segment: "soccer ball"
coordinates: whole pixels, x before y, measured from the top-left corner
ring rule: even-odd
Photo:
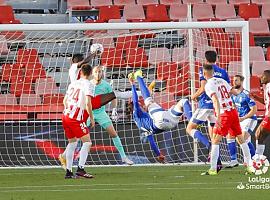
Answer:
[[[96,53],[97,55],[101,55],[103,53],[104,49],[102,44],[96,43],[94,44],[92,44],[90,48],[90,52],[93,54]]]
[[[260,156],[256,154],[253,158],[252,168],[252,172],[256,175],[259,175],[264,174],[268,171],[269,163],[269,162],[266,157],[262,155]]]

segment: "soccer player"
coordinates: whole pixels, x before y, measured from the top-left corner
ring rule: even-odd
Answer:
[[[190,98],[194,101],[198,101],[198,107],[193,114],[191,119],[188,124],[186,130],[187,132],[192,138],[197,139],[210,151],[211,144],[208,139],[207,136],[204,135],[197,129],[199,125],[200,125],[208,121],[208,129],[210,137],[211,138],[213,127],[216,121],[216,118],[214,114],[213,105],[211,98],[210,98],[206,95],[205,90],[206,80],[203,74],[203,71],[202,66],[199,71],[200,87]],[[230,81],[229,77],[227,73],[224,69],[220,68],[215,64],[217,57],[217,55],[215,51],[206,51],[205,54],[206,64],[211,64],[213,67],[214,73],[214,77],[221,78],[230,83]],[[222,164],[219,158],[218,160],[218,170],[222,169]]]
[[[222,138],[226,136],[228,132],[233,136],[237,137],[238,141],[243,152],[244,158],[244,162],[247,163],[247,173],[251,173],[250,167],[252,164],[251,157],[248,146],[243,137],[241,129],[238,115],[237,111],[233,106],[233,104],[230,93],[236,95],[238,94],[236,90],[231,87],[228,82],[223,79],[214,77],[214,67],[206,63],[203,67],[203,74],[207,81],[205,85],[205,92],[212,100],[216,117],[216,121],[215,125],[211,139],[212,144],[211,151],[211,155],[210,159],[211,167],[207,172],[200,174],[203,175],[217,175],[218,171],[217,170],[217,162],[219,155],[219,144]]]
[[[123,163],[125,163],[129,165],[133,165],[134,164],[126,155],[123,146],[119,137],[115,129],[114,128],[112,121],[108,115],[105,110],[105,106],[102,106],[101,108],[93,110],[94,118],[95,122],[96,122],[104,129],[105,129],[112,138],[114,145],[117,149],[120,154]],[[102,66],[97,66],[93,68],[93,72],[92,74],[93,78],[90,82],[95,85],[95,90],[94,95],[96,96],[97,95],[110,93],[113,91],[111,85],[103,79],[103,71]],[[112,118],[116,119],[117,117],[117,101],[115,98],[112,102],[113,111],[112,112]]]
[[[142,76],[142,71],[138,70],[137,72],[129,74],[129,80],[132,86],[133,100],[133,112],[134,120],[138,128],[143,132],[147,132],[147,137],[150,143],[151,148],[155,153],[158,158],[159,162],[164,162],[164,156],[160,152],[154,140],[153,135],[165,131],[169,130],[176,127],[184,111],[191,110],[191,107],[187,99],[182,99],[174,106],[168,110],[164,110],[161,106],[156,103],[151,96],[150,92],[145,83]],[[136,89],[135,83],[134,83],[137,78],[144,101],[146,107],[146,111],[140,106]]]
[[[242,130],[242,134],[249,147],[250,153],[252,158],[255,154],[255,149],[251,141],[251,135],[253,132],[257,124],[257,116],[256,118],[257,107],[255,101],[250,98],[249,93],[248,91],[243,88],[243,84],[244,78],[242,75],[235,75],[233,81],[233,86],[237,93],[237,95],[232,95],[232,99],[235,106],[239,114],[239,118],[240,124]],[[239,165],[237,159],[237,153],[236,148],[235,137],[234,137],[229,134],[227,136],[227,142],[231,158],[231,161],[226,168],[231,168],[236,167]]]
[[[68,144],[66,154],[66,173],[65,178],[68,179],[74,177],[72,170],[73,158],[76,146],[77,146],[77,139],[81,139],[83,143],[80,153],[79,163],[77,168],[76,175],[81,177],[88,178],[93,178],[93,176],[85,171],[84,168],[91,145],[92,144],[90,138],[89,131],[86,125],[86,121],[89,116],[91,121],[91,126],[93,127],[95,123],[92,111],[91,96],[93,96],[94,89],[92,85],[89,80],[92,70],[91,66],[87,64],[82,64],[80,74],[80,79],[73,82],[69,85],[63,102],[65,107],[64,112],[62,118],[62,122],[66,137],[68,138]]]
[[[270,102],[270,70],[265,70],[262,75],[261,78],[261,84],[265,85],[264,86],[264,99],[260,97],[255,94],[251,94],[254,99],[264,104],[265,104],[265,115],[263,120],[257,129],[255,134],[256,138],[256,145],[257,143],[256,150],[256,154],[261,155],[263,155],[265,148],[265,144],[270,134],[270,114],[269,110]]]

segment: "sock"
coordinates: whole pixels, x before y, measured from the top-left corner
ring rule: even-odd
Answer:
[[[182,99],[179,101],[182,101],[182,107],[185,115],[188,120],[190,120],[192,116],[192,109],[190,104],[188,100],[186,99]]]
[[[197,139],[209,149],[210,145],[208,138],[205,136],[199,131],[195,129],[192,129],[191,131],[191,135],[192,137]]]
[[[67,148],[67,146],[65,150],[62,154],[62,156],[66,159]],[[76,141],[76,146],[77,148],[78,141]]]
[[[231,160],[237,160],[237,151],[235,139],[227,139],[227,143],[230,154]]]
[[[77,146],[77,142],[72,142],[74,143],[69,143],[66,148],[66,157],[67,169],[70,171],[72,171],[73,159],[75,150]]]
[[[119,137],[119,136],[112,138],[114,145],[117,149],[122,159],[126,157],[126,154],[125,154],[123,146]]]
[[[219,155],[219,145],[212,145],[211,154],[211,160],[210,158],[211,168],[213,170],[217,170],[217,162]]]
[[[156,143],[152,134],[151,134],[147,136],[149,142],[152,150],[155,152],[156,156],[160,156],[160,152],[158,147]]]
[[[251,157],[252,158],[255,154],[255,148],[253,144],[251,143],[253,142],[249,142],[247,143],[250,151]]]
[[[91,142],[84,142],[81,148],[80,153],[79,164],[78,166],[83,169],[85,165],[88,155],[90,148],[92,144]]]
[[[257,142],[256,150],[256,154],[261,155],[263,155],[264,154],[265,146],[264,144],[258,144]]]
[[[151,97],[149,90],[144,81],[142,77],[137,77],[138,82],[140,87],[141,92],[144,99],[145,100],[150,97]]]
[[[251,156],[250,153],[249,148],[246,142],[242,144],[240,144],[240,148],[241,147],[243,154],[244,158],[244,162],[247,163],[248,166],[251,166],[252,164]]]

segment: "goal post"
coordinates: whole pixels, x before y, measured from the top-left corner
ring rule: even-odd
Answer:
[[[218,64],[229,71],[230,76],[239,73],[245,76],[244,86],[248,91],[250,78],[249,65],[249,34],[248,21],[210,21],[208,22],[183,22],[129,23],[38,24],[20,24],[0,25],[0,34],[3,38],[3,48],[0,48],[0,63],[2,74],[0,85],[1,89],[0,100],[0,124],[3,124],[0,136],[0,167],[17,166],[58,166],[57,156],[63,152],[67,143],[61,123],[62,104],[61,100],[69,83],[68,72],[72,55],[77,54],[87,55],[90,49],[90,45],[96,42],[103,44],[105,50],[103,54],[95,60],[95,64],[99,63],[106,66],[104,78],[113,85],[113,90],[124,91],[130,91],[130,86],[126,74],[142,68],[147,84],[156,79],[156,87],[153,95],[155,99],[163,108],[167,109],[182,98],[189,98],[199,88],[198,69],[204,62],[204,51],[214,49],[218,55]],[[204,162],[207,157],[207,150],[201,144],[195,144],[192,138],[187,135],[185,130],[188,122],[183,116],[177,128],[154,136],[159,147],[169,163],[193,163]],[[113,124],[120,137],[127,156],[137,164],[151,164],[157,162],[156,156],[145,139],[139,132],[129,112],[130,99],[118,99],[119,120]],[[121,159],[108,133],[98,125],[90,132],[93,143],[88,159],[88,165],[121,165]],[[221,150],[223,162],[229,160],[228,154],[224,141]],[[202,132],[207,133],[207,126],[201,126]],[[107,105],[106,110],[111,114],[111,105]],[[193,110],[198,105],[194,103]],[[77,151],[81,147],[79,143]],[[233,31],[229,29],[238,29]]]

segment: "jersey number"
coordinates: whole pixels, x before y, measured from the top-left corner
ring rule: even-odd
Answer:
[[[79,98],[80,90],[81,89],[77,89],[75,92],[74,88],[71,88],[71,92],[70,97],[73,97],[71,98],[77,102]]]
[[[224,98],[229,98],[230,97],[229,92],[228,92],[226,87],[224,85],[220,85],[222,86],[218,87],[218,90],[221,95],[221,96],[224,100]]]

